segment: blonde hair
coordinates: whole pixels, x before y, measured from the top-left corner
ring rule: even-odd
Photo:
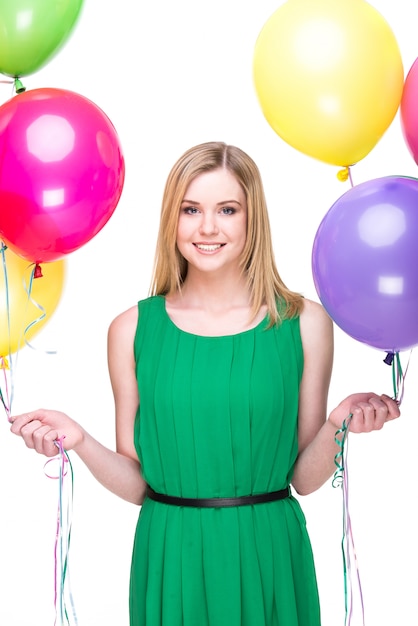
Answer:
[[[242,187],[246,196],[247,206],[247,237],[242,257],[242,268],[247,278],[251,301],[251,318],[254,319],[261,307],[267,305],[270,325],[277,323],[284,317],[295,317],[301,312],[303,305],[303,297],[299,294],[289,290],[281,279],[275,264],[269,220],[263,186],[259,170],[254,161],[244,152],[238,148],[221,142],[206,142],[191,148],[184,153],[173,166],[167,179],[163,196],[152,283],[150,291],[150,295],[167,295],[180,290],[187,274],[187,262],[178,250],[176,243],[178,222],[181,205],[190,182],[201,174],[221,168],[225,168],[234,175]],[[278,299],[281,304],[278,311]]]

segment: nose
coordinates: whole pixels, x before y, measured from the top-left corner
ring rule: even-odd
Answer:
[[[199,227],[199,231],[201,235],[213,235],[218,234],[219,230],[217,222],[216,215],[211,212],[206,212],[202,214],[201,221]]]

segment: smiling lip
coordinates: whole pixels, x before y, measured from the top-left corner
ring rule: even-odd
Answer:
[[[207,243],[194,243],[193,245],[200,251],[209,253],[214,252],[215,252],[225,245],[226,244],[220,243],[215,243],[211,244]]]

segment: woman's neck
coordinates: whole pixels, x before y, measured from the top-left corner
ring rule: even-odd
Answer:
[[[207,275],[198,277],[191,273],[187,277],[177,297],[172,298],[182,303],[182,306],[216,311],[239,307],[251,307],[251,301],[249,289],[245,278],[243,275],[230,277],[211,276]]]

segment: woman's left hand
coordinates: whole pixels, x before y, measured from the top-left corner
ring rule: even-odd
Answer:
[[[350,423],[350,432],[361,433],[366,432],[370,432],[381,429],[385,423],[399,417],[400,413],[399,405],[395,400],[384,394],[380,395],[373,393],[357,393],[349,396],[338,405],[330,414],[329,419],[336,429],[340,429],[344,421],[351,413],[352,417]]]

